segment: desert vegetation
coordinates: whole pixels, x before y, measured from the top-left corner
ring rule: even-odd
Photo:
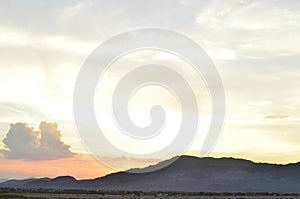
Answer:
[[[63,190],[41,189],[24,189],[2,188],[0,191],[0,199],[57,199],[109,199],[118,199],[116,198],[129,199],[147,198],[159,199],[188,198],[195,199],[193,198],[205,199],[216,198],[224,199],[239,198],[244,199],[265,198],[300,199],[300,195],[291,193],[285,194],[263,192],[257,193],[224,193],[202,192],[157,192],[125,191],[112,191],[90,190]]]

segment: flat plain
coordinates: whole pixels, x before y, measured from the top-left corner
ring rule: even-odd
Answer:
[[[98,194],[67,194],[47,193],[0,193],[0,199],[120,199],[175,199],[181,199],[179,198],[188,199],[268,199],[300,199],[300,196],[294,195],[272,195],[274,196],[268,195],[265,196],[261,195],[257,196],[257,195],[246,196],[236,195],[228,195],[224,196],[220,195],[203,196],[199,195],[199,196],[180,195],[174,196],[170,196],[166,194],[148,195],[140,195],[130,194],[120,195]]]

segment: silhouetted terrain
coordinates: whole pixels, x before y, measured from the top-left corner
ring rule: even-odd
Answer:
[[[213,158],[200,158],[189,156],[181,156],[172,164],[162,169],[153,172],[145,173],[133,173],[119,172],[95,179],[87,180],[78,180],[69,176],[63,176],[52,179],[48,178],[21,180],[12,180],[0,183],[0,187],[36,188],[55,189],[78,189],[117,190],[128,190],[151,191],[178,191],[201,192],[263,192],[300,193],[300,163],[295,164],[281,165],[257,163],[242,159],[224,158],[217,159]],[[151,167],[146,168],[146,170],[151,170]],[[143,169],[138,170],[143,172]],[[158,164],[165,164],[163,162]]]

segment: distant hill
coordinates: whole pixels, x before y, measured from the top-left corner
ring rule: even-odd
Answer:
[[[77,180],[70,176],[63,176],[52,179],[48,178],[23,180],[12,180],[0,183],[0,187],[36,188],[57,189],[78,189],[117,190],[129,190],[152,191],[180,191],[203,192],[269,192],[292,193],[300,193],[300,163],[295,164],[281,165],[261,163],[255,163],[247,160],[228,158],[201,158],[190,156],[181,156],[174,162],[168,166],[159,170],[147,173],[134,173],[120,172],[89,180]],[[157,165],[148,167],[143,169],[133,169],[137,172],[150,171],[157,167],[161,167],[161,164],[166,164],[166,162],[162,162]]]
[[[7,179],[0,179],[0,183],[3,182],[7,181]]]

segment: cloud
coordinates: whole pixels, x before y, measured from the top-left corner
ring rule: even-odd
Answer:
[[[16,122],[22,120],[28,119],[33,120],[38,120],[41,118],[47,117],[46,116],[46,114],[42,111],[41,111],[37,108],[33,106],[26,104],[11,102],[0,102],[0,122],[10,123],[12,122]],[[0,136],[2,133],[3,132],[0,132]]]
[[[154,158],[136,158],[132,157],[118,156],[104,156],[100,158],[103,160],[109,162],[113,162],[122,163],[126,162],[130,163],[134,162],[135,163],[156,163],[161,161],[164,159]]]
[[[61,134],[56,123],[51,123],[41,122],[38,131],[24,123],[11,124],[8,132],[6,136],[3,140],[5,146],[4,150],[0,150],[5,159],[13,159],[36,160],[50,160],[64,158],[72,157],[74,154],[70,150],[70,146],[66,145],[61,139]]]
[[[285,115],[280,115],[276,114],[278,115],[269,115],[264,117],[264,118],[271,119],[280,119],[290,117]]]

